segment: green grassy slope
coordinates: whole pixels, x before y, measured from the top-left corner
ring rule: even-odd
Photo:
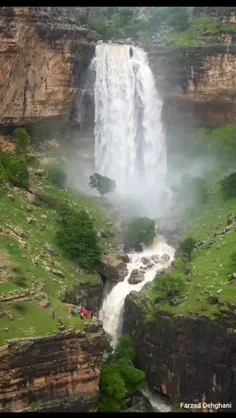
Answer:
[[[44,204],[37,206],[32,205],[28,200],[27,193],[19,189],[1,190],[0,205],[0,267],[4,274],[0,275],[0,345],[8,339],[19,337],[42,335],[56,331],[58,327],[58,319],[61,318],[66,326],[82,327],[86,320],[81,321],[79,317],[71,317],[68,310],[68,306],[60,301],[62,295],[76,283],[85,282],[96,284],[101,280],[96,274],[90,275],[79,273],[76,264],[65,258],[60,249],[56,247],[55,238],[55,233],[58,228],[55,210]],[[107,213],[100,205],[98,199],[87,198],[74,191],[61,191],[51,186],[46,179],[31,174],[31,185],[42,188],[45,194],[59,198],[60,202],[66,202],[73,207],[84,208],[93,219],[96,230],[108,231],[111,227],[107,222]],[[104,251],[108,252],[111,246],[105,239],[100,244]],[[21,238],[14,234],[15,228],[19,228],[28,236]],[[47,298],[50,302],[50,307],[43,309],[40,303]],[[56,320],[52,319],[52,309],[56,311]],[[50,269],[60,272],[59,276],[53,273]],[[14,300],[4,300],[11,295]],[[22,296],[17,299],[18,294]]]

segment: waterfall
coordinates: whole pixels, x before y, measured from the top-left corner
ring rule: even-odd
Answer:
[[[96,55],[92,64],[96,73],[94,94],[95,108],[95,165],[98,172],[108,176],[116,181],[117,191],[121,196],[139,197],[143,200],[150,200],[150,197],[158,199],[164,191],[167,167],[165,138],[162,131],[161,117],[162,103],[156,90],[154,78],[148,64],[147,55],[142,49],[129,45],[107,44],[98,44],[96,48]]]
[[[174,248],[166,244],[163,237],[157,237],[151,247],[147,248],[141,253],[132,252],[128,254],[130,261],[127,265],[128,273],[124,280],[124,281],[117,283],[110,292],[105,288],[103,304],[99,314],[99,316],[103,323],[104,330],[112,337],[113,345],[116,345],[118,339],[121,334],[122,330],[124,306],[126,296],[132,291],[140,291],[145,284],[153,280],[158,272],[165,270],[170,264],[173,261],[175,252]],[[170,408],[161,398],[158,394],[153,394],[148,388],[144,393],[148,396],[149,400],[154,407],[164,412],[169,412]],[[144,273],[144,279],[141,283],[135,284],[130,284],[129,279],[133,270],[135,270]]]

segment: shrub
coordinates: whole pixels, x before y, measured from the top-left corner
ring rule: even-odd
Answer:
[[[21,287],[26,287],[26,278],[23,276],[16,276],[12,277],[11,281],[15,284]]]
[[[64,188],[66,183],[67,177],[66,173],[58,166],[53,166],[48,169],[48,178],[51,183],[61,188]]]
[[[16,265],[12,267],[12,271],[15,273],[22,274],[23,272],[23,270],[21,266],[20,265]]]
[[[190,260],[194,249],[196,244],[196,240],[191,237],[189,237],[180,243],[179,247],[179,251],[183,258],[185,258],[185,257],[189,260]]]
[[[77,212],[63,205],[58,210],[60,216],[61,228],[56,234],[56,239],[58,244],[62,249],[67,257],[76,262],[83,269],[89,272],[94,271],[100,260],[101,253],[98,245],[96,232],[88,214],[83,210]]]
[[[142,218],[136,218],[131,221],[126,227],[124,235],[124,240],[126,249],[132,248],[136,246],[141,243],[145,244],[146,246],[151,245],[155,236],[155,222],[152,220],[146,217]]]
[[[95,173],[89,177],[89,185],[91,188],[95,188],[100,194],[102,198],[105,194],[106,194],[111,192],[115,190],[116,186],[116,185],[115,181],[105,176],[103,176],[97,173]]]
[[[21,156],[14,155],[14,156],[9,157],[8,163],[6,169],[6,174],[9,181],[15,186],[26,189],[29,187],[29,174],[25,158]]]
[[[220,181],[221,192],[224,198],[224,199],[228,199],[236,197],[236,171],[228,176],[224,177],[224,179]]]
[[[100,385],[99,412],[119,412],[121,409],[123,399],[130,397],[137,391],[143,389],[146,385],[146,377],[144,372],[137,369],[131,364],[135,354],[131,339],[128,337],[121,337],[115,350],[107,363],[103,365],[101,374]]]
[[[26,312],[27,311],[27,307],[25,303],[20,302],[16,302],[13,304],[13,308],[18,311],[22,313]]]
[[[16,128],[13,133],[15,138],[16,138],[17,145],[19,146],[20,151],[24,152],[27,148],[28,144],[29,146],[31,142],[31,137],[28,133],[25,128]]]
[[[185,285],[186,279],[184,275],[180,273],[174,273],[176,274],[171,274],[163,276],[162,277],[158,276],[156,280],[155,289],[156,290],[162,293],[167,297],[172,297],[182,293],[184,289]]]
[[[0,184],[4,183],[6,179],[6,174],[4,168],[0,162]]]
[[[233,251],[230,256],[230,258],[231,264],[233,269],[236,269],[236,251]]]

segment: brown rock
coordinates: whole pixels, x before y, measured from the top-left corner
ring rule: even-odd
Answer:
[[[129,283],[132,284],[137,284],[141,283],[144,279],[144,274],[139,272],[139,270],[137,269],[133,269],[135,270],[132,270],[131,274],[128,280]]]
[[[123,281],[128,272],[126,264],[122,261],[118,259],[114,256],[105,256],[102,261],[97,267],[97,272],[103,277],[108,280],[116,282]]]

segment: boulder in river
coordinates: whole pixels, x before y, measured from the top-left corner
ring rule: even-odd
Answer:
[[[164,253],[161,257],[162,260],[166,261],[166,262],[170,260],[170,256],[168,254]]]
[[[160,256],[156,254],[151,256],[151,260],[155,262],[156,263],[158,263],[160,258]]]
[[[138,269],[133,269],[135,270],[132,270],[131,274],[128,280],[129,283],[132,284],[138,284],[144,281],[144,274],[139,271]]]
[[[142,244],[139,244],[135,246],[134,249],[135,252],[139,253],[143,252],[144,249]]]
[[[125,277],[128,273],[127,267],[125,263],[114,256],[104,256],[102,260],[97,267],[97,271],[101,276],[110,281],[114,282],[118,282],[123,281]]]

